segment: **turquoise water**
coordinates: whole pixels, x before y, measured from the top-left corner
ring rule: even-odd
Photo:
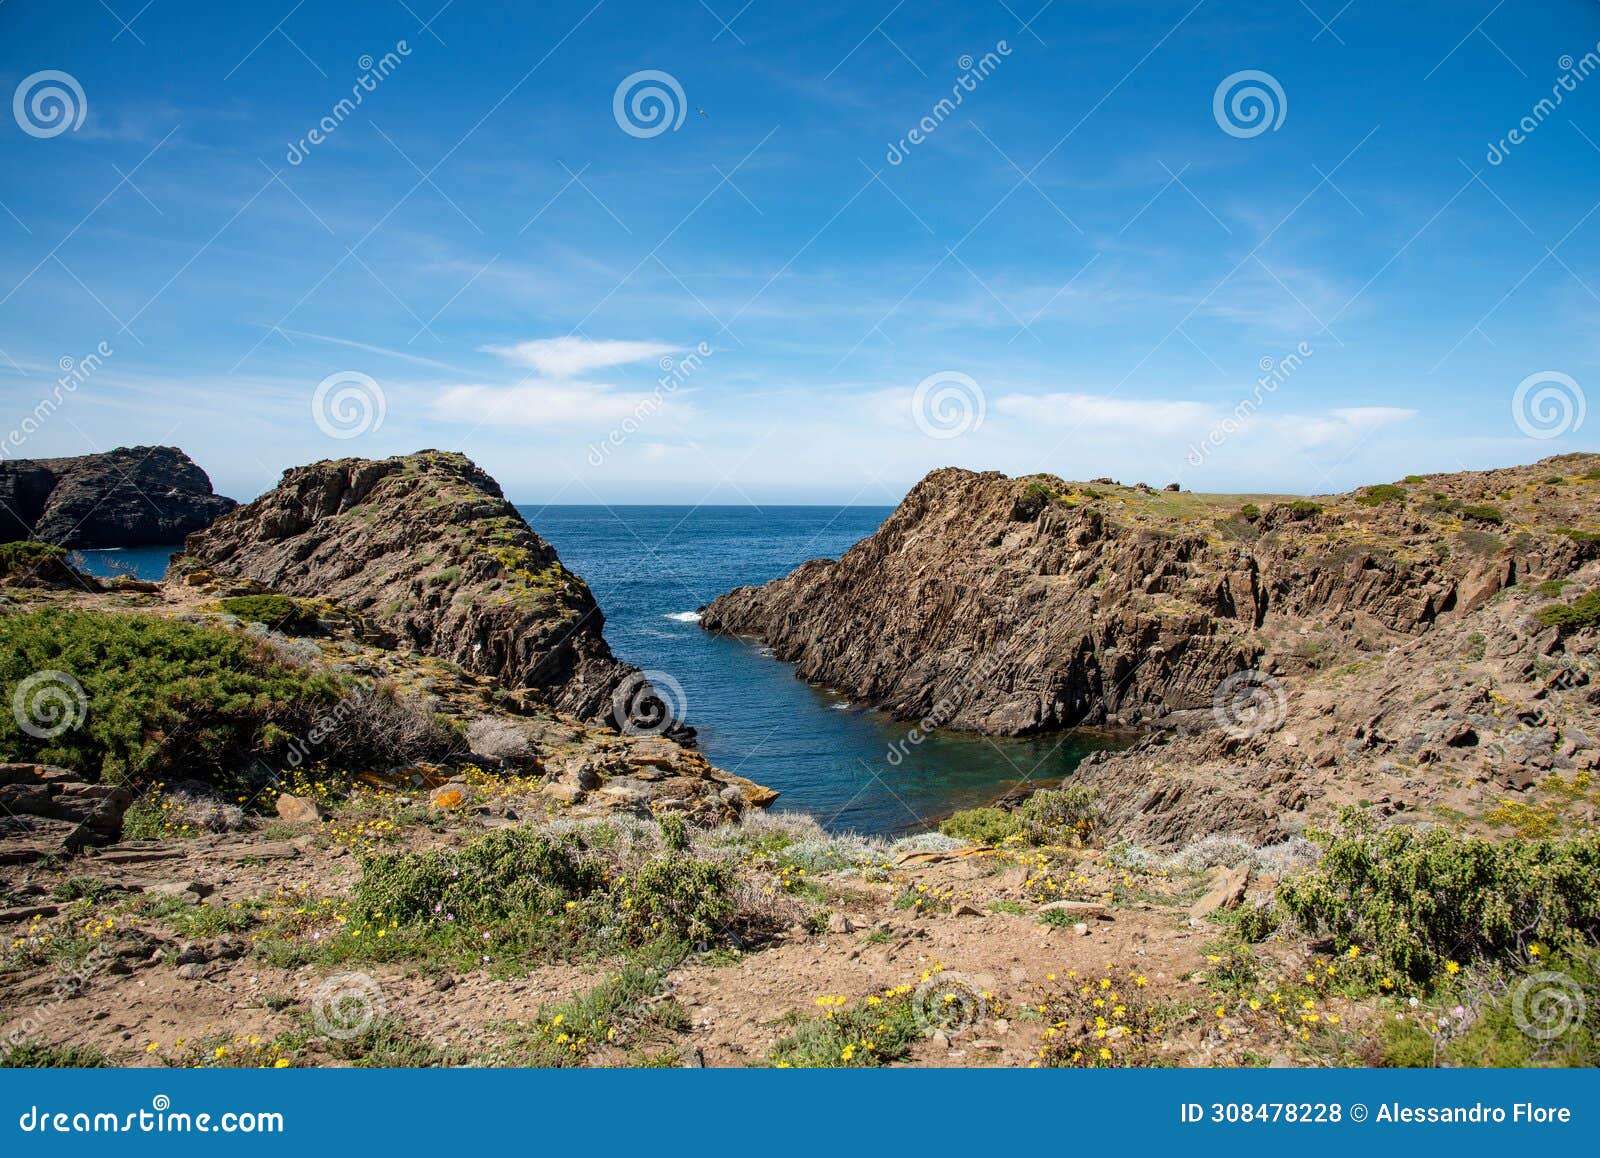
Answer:
[[[732,587],[775,579],[807,559],[836,556],[878,528],[891,508],[815,507],[522,506],[522,514],[556,547],[564,563],[587,580],[606,616],[605,634],[615,654],[647,671],[667,673],[682,689],[683,716],[697,729],[700,748],[713,763],[782,792],[776,809],[808,811],[829,829],[891,835],[925,829],[954,809],[987,803],[1015,782],[1065,777],[1092,746],[1085,734],[1009,740],[941,734],[909,748],[898,766],[888,762],[891,746],[906,739],[907,725],[794,679],[792,669],[751,644],[702,631],[692,613]],[[94,574],[110,574],[112,561],[132,565],[141,577],[160,578],[171,549],[145,548],[83,554]]]

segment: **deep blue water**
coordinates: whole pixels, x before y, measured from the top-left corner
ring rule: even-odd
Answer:
[[[781,791],[777,808],[809,812],[830,829],[889,835],[926,829],[953,809],[986,803],[1018,780],[1058,778],[1070,773],[1092,744],[1090,737],[1069,733],[1043,739],[998,739],[941,734],[909,748],[899,765],[890,765],[887,753],[907,734],[907,725],[794,679],[793,670],[750,643],[708,634],[691,618],[694,611],[734,586],[765,582],[814,557],[834,557],[877,529],[891,508],[841,507],[522,506],[532,527],[554,544],[566,566],[587,580],[606,616],[605,634],[615,654],[647,671],[666,673],[682,687],[683,717],[698,730],[699,747],[712,763]],[[91,571],[108,575],[111,560],[133,565],[142,578],[162,575],[171,549],[83,553]]]

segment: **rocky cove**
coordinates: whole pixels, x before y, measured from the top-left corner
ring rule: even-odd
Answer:
[[[172,491],[197,497],[192,532],[162,580],[85,575],[42,517],[0,551],[0,679],[16,710],[0,720],[0,920],[12,933],[0,970],[0,1030],[21,1065],[95,1056],[119,1064],[662,1064],[849,1064],[862,1044],[829,1036],[872,996],[884,1008],[869,1063],[1082,1064],[1081,1011],[1062,971],[1087,969],[1185,1008],[1239,1008],[1221,1022],[1148,1024],[1115,1041],[1128,1064],[1385,1062],[1399,1045],[1310,1031],[1221,985],[1206,963],[1248,956],[1256,985],[1287,984],[1318,954],[1372,955],[1371,994],[1336,1007],[1352,1026],[1380,1024],[1392,992],[1432,1002],[1449,953],[1503,969],[1526,949],[1590,935],[1600,734],[1593,678],[1600,566],[1600,455],[1573,455],[1493,472],[1414,476],[1332,497],[1228,496],[942,469],[838,542],[839,551],[772,580],[774,553],[746,559],[751,585],[708,592],[658,560],[677,612],[617,615],[629,656],[652,630],[674,647],[691,693],[615,654],[603,610],[617,589],[583,534],[584,513],[539,529],[464,455],[423,452],[298,466],[252,503],[209,502],[204,472]],[[812,697],[815,711],[873,728],[875,750],[850,792],[907,792],[963,746],[996,753],[1014,772],[951,787],[955,816],[909,806],[911,836],[824,831],[831,807],[775,814],[775,786],[713,728],[693,734],[696,660],[719,651],[767,665],[749,700]],[[343,1038],[318,1021],[322,990],[352,964],[383,999],[357,1034]],[[1416,907],[1403,937],[1366,911],[1343,867],[1366,859],[1407,867],[1412,885],[1369,879],[1360,894]],[[547,1028],[602,1000],[620,1003],[578,1046]],[[738,742],[755,749],[791,731],[814,717],[778,711]],[[912,994],[948,967],[956,1009],[941,1014]],[[1428,922],[1503,905],[1526,927]],[[58,1003],[36,999],[86,959],[89,982]],[[1068,755],[1059,765],[1016,758],[1019,743]],[[1040,1004],[1053,1016],[1036,1025],[1008,1011]],[[819,1018],[818,988],[850,1010]],[[131,517],[118,523],[125,542],[148,542]],[[84,1000],[115,1013],[103,1023],[82,1018]],[[19,462],[14,479],[66,472]],[[745,541],[756,528],[733,522],[722,541]],[[1079,744],[1102,727],[1120,743]]]

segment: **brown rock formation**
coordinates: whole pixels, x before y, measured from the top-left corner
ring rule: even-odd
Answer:
[[[703,627],[761,639],[807,679],[879,705],[896,717],[974,731],[1015,734],[1110,722],[1167,725],[1185,735],[1159,734],[1131,752],[1098,755],[1079,771],[1100,790],[1114,828],[1137,839],[1169,845],[1209,831],[1278,839],[1300,828],[1304,813],[1363,798],[1412,809],[1472,784],[1461,803],[1483,808],[1507,780],[1600,763],[1587,669],[1594,631],[1557,632],[1531,616],[1558,596],[1566,601],[1600,579],[1600,455],[1568,455],[1527,467],[1421,478],[1312,501],[1282,496],[1209,496],[946,469],[927,476],[878,531],[836,560],[811,561],[773,584],[729,592],[703,610]],[[1555,706],[1569,723],[1536,740],[1526,721]],[[1451,777],[1414,774],[1422,763],[1449,768]]]
[[[68,548],[108,548],[177,543],[236,506],[234,500],[214,494],[208,475],[176,447],[131,447],[80,457],[0,462],[0,542],[33,539]]]
[[[175,575],[203,569],[219,576],[248,578],[291,596],[326,599],[360,613],[389,631],[406,647],[458,663],[513,688],[531,688],[545,695],[554,707],[583,719],[617,725],[614,697],[631,703],[631,720],[666,710],[636,670],[613,657],[602,635],[604,618],[584,581],[563,567],[554,549],[529,527],[492,478],[463,455],[424,451],[384,460],[343,459],[287,470],[276,488],[187,540],[184,556],[175,562]]]

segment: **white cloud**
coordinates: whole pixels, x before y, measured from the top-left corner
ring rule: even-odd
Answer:
[[[526,341],[510,345],[490,345],[481,348],[550,378],[571,378],[593,370],[658,358],[678,351],[679,347],[651,342],[608,340],[599,341],[570,337]]]
[[[1078,393],[1006,394],[993,401],[995,412],[1032,424],[1081,428],[1087,433],[1103,434],[1136,431],[1143,435],[1160,434],[1171,435],[1182,434],[1210,421],[1213,415],[1212,409],[1201,403],[1173,400],[1141,400]]]
[[[433,417],[446,421],[533,429],[602,429],[620,424],[625,419],[645,420],[670,403],[670,396],[661,391],[645,392],[623,392],[606,385],[572,381],[532,381],[509,387],[465,383],[448,387],[430,403]]]

